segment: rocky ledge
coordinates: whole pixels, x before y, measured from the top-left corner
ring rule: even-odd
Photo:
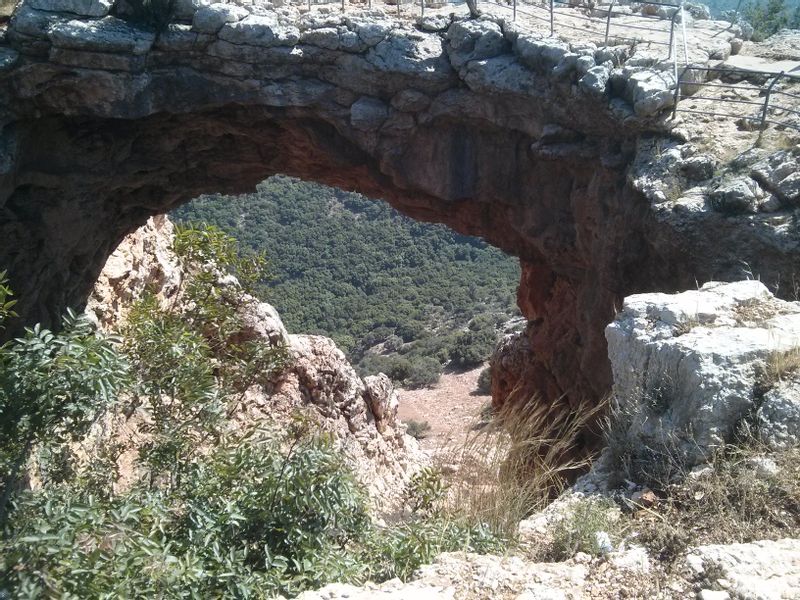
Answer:
[[[517,300],[530,325],[495,362],[495,400],[501,402],[511,394],[599,398],[608,391],[612,377],[602,330],[626,295],[636,292],[684,289],[711,279],[741,279],[748,270],[774,289],[795,277],[800,238],[791,213],[797,208],[797,154],[767,151],[757,159],[776,166],[761,179],[731,163],[726,124],[668,119],[675,86],[674,65],[642,44],[602,46],[602,35],[558,39],[494,15],[471,19],[434,11],[419,22],[397,19],[382,10],[312,8],[310,12],[255,1],[247,5],[181,0],[174,20],[157,33],[133,23],[121,3],[108,0],[24,0],[17,8],[0,49],[0,268],[7,269],[20,299],[21,321],[54,323],[66,306],[83,304],[107,256],[124,236],[149,218],[205,192],[247,191],[269,174],[285,173],[383,197],[411,217],[445,223],[463,233],[478,235],[521,259],[523,274]],[[700,19],[686,25],[693,33],[689,60],[716,65],[748,47],[740,27]],[[791,133],[770,131],[765,140],[792,144]],[[756,133],[746,128],[736,132],[738,143],[755,142]],[[728,174],[743,178],[742,186],[719,179]]]
[[[238,423],[287,427],[300,412],[311,419],[315,427],[330,434],[335,445],[347,459],[356,475],[373,497],[376,515],[389,515],[401,509],[402,493],[408,480],[427,460],[397,416],[398,396],[389,378],[382,374],[361,379],[333,341],[325,337],[288,333],[272,305],[251,298],[240,307],[243,330],[237,335],[242,339],[260,339],[272,345],[286,347],[290,353],[286,367],[266,385],[255,384],[246,390],[241,407],[232,418]],[[153,294],[164,307],[181,302],[181,284],[184,274],[172,250],[173,225],[165,216],[151,218],[143,227],[126,237],[108,260],[88,301],[87,314],[105,329],[112,330],[122,325],[134,301],[147,291]],[[136,414],[110,420],[119,434],[132,435],[137,425]],[[125,465],[138,448],[133,447],[120,457],[119,464]]]

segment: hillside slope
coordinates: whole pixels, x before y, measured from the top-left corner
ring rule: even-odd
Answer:
[[[471,365],[485,359],[494,343],[498,328],[517,312],[514,294],[519,278],[518,261],[477,239],[459,235],[443,226],[420,223],[403,216],[385,204],[355,194],[278,175],[262,183],[255,193],[239,196],[205,196],[171,213],[178,222],[202,221],[219,226],[249,248],[268,253],[273,279],[265,283],[265,296],[278,308],[290,330],[317,333],[333,338],[365,374],[384,370],[398,380],[424,385],[449,361]],[[471,321],[472,334],[459,341],[459,336]]]

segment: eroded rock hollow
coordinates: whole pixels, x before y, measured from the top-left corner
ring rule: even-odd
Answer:
[[[53,2],[43,11],[41,2],[22,2],[0,47],[0,269],[7,269],[19,300],[20,323],[54,324],[65,307],[82,305],[108,255],[125,235],[154,216],[206,192],[243,192],[272,174],[284,173],[383,198],[411,218],[444,223],[462,233],[480,236],[521,260],[522,270],[518,300],[529,327],[496,358],[495,401],[512,394],[598,398],[610,388],[610,372],[603,330],[626,294],[640,291],[681,289],[709,279],[741,278],[744,266],[771,285],[789,279],[797,246],[774,238],[770,222],[749,223],[702,209],[688,215],[658,204],[643,189],[640,175],[647,170],[655,140],[674,145],[663,110],[673,97],[659,69],[623,68],[627,47],[601,48],[587,40],[572,44],[518,31],[511,23],[496,19],[468,20],[435,15],[420,24],[398,22],[379,11],[340,15],[232,7],[223,16],[185,1],[188,13],[157,36],[111,15],[112,2],[91,3],[92,11],[81,14],[81,2]]]

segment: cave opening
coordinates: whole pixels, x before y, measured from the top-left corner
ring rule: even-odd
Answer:
[[[5,179],[2,233],[6,240],[2,260],[18,293],[21,323],[55,324],[67,306],[82,306],[106,258],[119,242],[152,215],[167,212],[205,193],[236,193],[249,191],[276,172],[381,198],[414,220],[443,223],[463,235],[475,235],[520,260],[521,272],[517,303],[527,322],[524,335],[510,352],[494,390],[494,398],[538,393],[547,398],[600,398],[610,387],[610,375],[602,330],[625,291],[653,275],[630,268],[643,259],[644,247],[638,231],[644,206],[625,185],[624,169],[585,157],[533,153],[530,136],[477,122],[459,123],[446,116],[409,133],[403,144],[383,148],[362,140],[356,143],[330,122],[302,109],[228,106],[181,115],[160,113],[136,119],[105,119],[82,117],[47,117],[14,123],[16,177]]]
[[[247,252],[265,252],[269,266],[258,296],[275,306],[289,333],[319,334],[333,339],[362,378],[385,372],[400,391],[399,416],[420,436],[432,448],[454,432],[454,422],[469,422],[491,402],[490,356],[500,339],[519,334],[526,324],[517,306],[516,292],[520,277],[519,261],[473,236],[461,235],[443,225],[423,223],[402,215],[383,201],[285,176],[274,176],[257,185],[254,193],[233,196],[207,194],[171,211],[170,219],[180,227],[211,225],[234,237]]]

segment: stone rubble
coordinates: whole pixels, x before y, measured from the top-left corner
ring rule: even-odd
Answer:
[[[703,591],[705,598],[742,598],[758,600],[786,600],[800,598],[800,540],[792,539],[785,539],[776,541],[762,541],[745,544],[715,545],[700,546],[692,550],[686,560],[687,565],[696,575],[701,577],[708,571],[713,571],[716,580],[709,582],[725,589]]]

